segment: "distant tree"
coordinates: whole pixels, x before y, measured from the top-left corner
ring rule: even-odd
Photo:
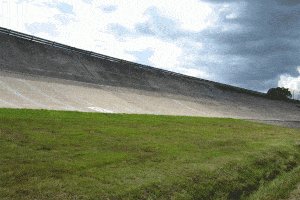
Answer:
[[[272,88],[268,90],[267,95],[270,99],[279,100],[287,100],[287,99],[292,97],[292,95],[290,91],[286,88],[280,87],[276,87],[278,88]]]

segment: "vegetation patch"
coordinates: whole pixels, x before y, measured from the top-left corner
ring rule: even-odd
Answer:
[[[214,118],[125,114],[95,113],[84,113],[80,112],[0,108],[0,199],[154,199],[283,199],[296,194],[300,179],[299,170],[300,155],[299,136],[300,130],[226,118]]]

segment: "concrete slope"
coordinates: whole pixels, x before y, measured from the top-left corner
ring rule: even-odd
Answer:
[[[190,79],[184,76],[177,76],[156,70],[151,70],[120,62],[96,58],[67,50],[18,38],[5,34],[0,34],[0,107],[63,110],[73,110],[87,112],[100,112],[123,113],[178,115],[212,117],[224,117],[242,119],[271,120],[299,121],[300,108],[298,104],[266,99],[263,94],[200,79]]]
[[[194,78],[182,75],[176,75],[168,73],[164,70],[138,65],[118,59],[111,60],[89,56],[77,52],[65,50],[69,47],[63,48],[59,48],[11,36],[6,34],[0,33],[0,69],[9,71],[50,77],[104,85],[116,86],[120,86],[124,87],[150,91],[158,91],[197,97],[203,96],[201,93],[213,92],[214,96],[218,93],[221,99],[226,96],[222,95],[225,85],[201,79]],[[264,94],[256,92],[258,96],[264,96]],[[235,87],[229,86],[231,90]]]
[[[291,120],[295,121],[299,120],[299,112],[300,108],[293,104],[288,104],[277,101],[271,101],[266,99],[245,95],[233,96],[227,100],[217,98],[217,94],[214,99],[206,95],[197,98],[169,93],[164,93],[119,87],[100,85],[96,85],[85,83],[60,79],[50,78],[0,71],[0,107],[21,108],[63,110],[68,110],[90,112],[134,113],[141,114],[155,114],[178,115],[212,117],[225,117],[241,119],[278,120]]]

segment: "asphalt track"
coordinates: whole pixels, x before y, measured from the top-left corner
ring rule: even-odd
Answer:
[[[210,117],[242,119],[249,121],[300,129],[300,104],[267,99],[262,94],[255,95],[248,93],[242,93],[224,88],[224,85],[207,81],[192,81],[185,78],[168,75],[158,72],[135,68],[131,66],[93,58],[75,53],[41,44],[16,39],[12,37],[0,34],[0,107],[78,111],[85,112],[96,112],[138,114],[172,115]]]

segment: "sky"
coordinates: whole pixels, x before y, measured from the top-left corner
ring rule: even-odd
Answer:
[[[0,0],[0,26],[17,31],[78,48],[121,59],[196,77],[265,93],[271,88],[284,87],[289,89],[296,99],[300,99],[300,0],[294,0],[150,0],[42,0]]]

